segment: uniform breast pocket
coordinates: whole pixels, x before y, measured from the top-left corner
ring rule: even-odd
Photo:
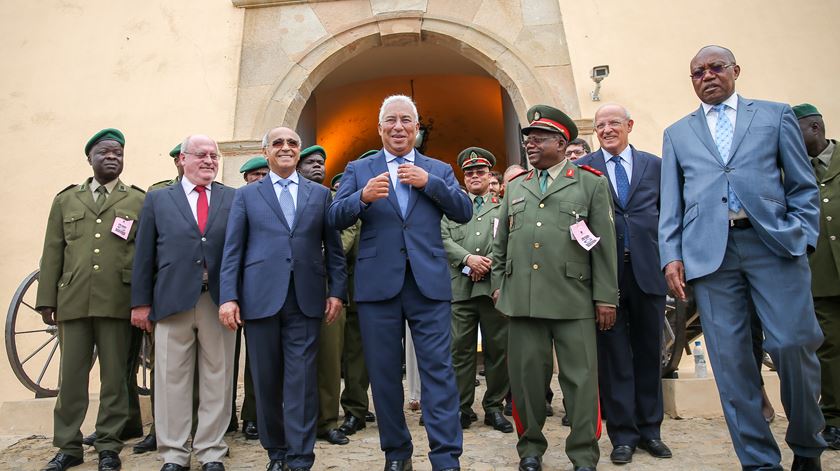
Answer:
[[[466,236],[466,231],[461,227],[450,227],[450,235],[453,241],[459,241],[463,240]]]
[[[130,242],[134,240],[139,223],[137,213],[132,211],[118,210],[115,213],[117,226],[113,226],[112,228],[108,228],[115,235]],[[127,228],[127,233],[124,238],[121,234],[114,233],[115,229],[118,232]]]
[[[64,236],[66,241],[70,241],[75,240],[81,237],[83,230],[83,221],[85,217],[84,211],[73,211],[65,215],[63,220]]]
[[[556,204],[561,217],[558,220],[560,227],[564,229],[581,220],[586,220],[588,214],[588,210],[586,206],[573,202],[561,201]]]
[[[512,232],[517,230],[521,228],[523,224],[524,220],[524,213],[526,206],[526,201],[521,200],[512,204],[510,208],[508,226],[509,224],[509,231]]]

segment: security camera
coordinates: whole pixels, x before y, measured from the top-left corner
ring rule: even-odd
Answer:
[[[591,73],[591,79],[596,83],[595,89],[591,93],[591,97],[592,101],[600,101],[600,97],[599,94],[602,80],[609,75],[609,65],[602,65],[593,67]]]
[[[601,66],[596,66],[592,68],[591,74],[591,78],[595,83],[599,83],[605,78],[609,75],[609,65],[603,65]]]

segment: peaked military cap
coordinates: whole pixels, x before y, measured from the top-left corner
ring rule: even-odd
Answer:
[[[331,188],[335,186],[336,183],[340,181],[343,176],[343,172],[341,172],[332,177],[331,181],[330,182],[330,186]]]
[[[356,160],[360,160],[367,157],[371,156],[379,152],[378,150],[368,150],[359,156]]]
[[[169,156],[173,158],[177,158],[180,155],[181,151],[181,143],[179,143],[169,152]]]
[[[577,127],[572,119],[564,113],[558,109],[547,105],[535,105],[528,110],[527,114],[528,126],[522,129],[523,135],[528,135],[532,130],[537,129],[563,134],[568,142],[577,137],[578,133]]]
[[[319,153],[324,156],[325,161],[327,157],[326,152],[324,148],[318,145],[313,145],[301,151],[300,156],[301,160],[309,156],[314,154]]]
[[[818,109],[814,105],[807,103],[802,103],[804,104],[797,105],[793,107],[793,110],[797,119],[801,119],[806,117],[815,116],[822,116]]]
[[[268,163],[266,158],[262,156],[255,156],[250,159],[243,164],[240,168],[240,173],[244,174],[251,171],[259,169],[268,167]]]
[[[457,162],[462,170],[473,167],[484,166],[491,168],[496,164],[496,158],[492,153],[484,149],[477,147],[470,147],[464,150],[457,156]]]
[[[101,130],[92,136],[86,143],[84,150],[86,157],[90,152],[91,148],[100,141],[111,140],[118,142],[123,148],[125,144],[125,139],[123,133],[117,129],[111,128],[107,128],[102,130]]]

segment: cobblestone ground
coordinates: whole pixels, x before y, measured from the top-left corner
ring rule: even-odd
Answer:
[[[611,464],[608,458],[611,447],[605,433],[600,442],[601,454],[600,469],[645,470],[731,470],[739,468],[723,419],[693,419],[675,420],[665,417],[661,435],[674,452],[674,458],[669,460],[656,460],[640,449],[635,455],[633,463],[619,467]],[[461,459],[462,469],[476,471],[517,470],[518,458],[515,448],[516,435],[497,432],[482,422],[483,414],[479,413],[479,421],[464,433],[464,453]],[[330,445],[321,441],[316,442],[316,461],[313,470],[382,470],[385,459],[379,448],[378,429],[374,423],[366,428],[352,436],[350,444],[343,446]],[[0,437],[0,470],[39,470],[56,452],[47,436],[28,437]],[[239,432],[226,435],[231,451],[230,457],[225,463],[228,470],[264,470],[268,459],[257,441],[245,441]],[[554,400],[556,416],[548,418],[545,430],[550,445],[544,460],[544,469],[548,471],[571,470],[572,466],[563,452],[563,444],[569,429],[561,425],[558,394]],[[427,458],[428,444],[424,429],[418,424],[419,412],[406,411],[407,421],[414,439],[415,451],[413,458],[414,470],[428,471],[432,468]],[[157,453],[133,455],[130,448],[137,440],[132,440],[121,454],[124,471],[157,471],[162,464]],[[823,470],[840,470],[840,451],[827,451],[823,456]],[[97,470],[97,454],[89,448],[85,455],[85,463],[72,470],[89,471]],[[787,422],[782,416],[771,425],[777,441],[782,444]],[[786,446],[782,445],[784,466],[789,467],[793,456]],[[483,397],[483,381],[476,396]],[[200,469],[200,465],[194,461],[191,469]]]

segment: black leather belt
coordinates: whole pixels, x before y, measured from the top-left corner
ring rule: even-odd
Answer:
[[[751,228],[752,224],[748,218],[729,220],[729,229],[744,229]]]
[[[203,282],[201,288],[201,293],[209,291],[209,285],[207,282]]]

